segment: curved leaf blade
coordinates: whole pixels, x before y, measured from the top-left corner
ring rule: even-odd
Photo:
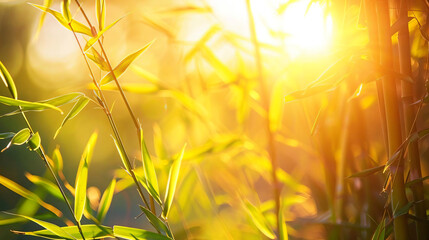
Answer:
[[[31,133],[29,129],[28,128],[24,128],[14,135],[13,137],[6,147],[1,150],[1,152],[5,151],[13,145],[21,145],[27,142],[29,139],[31,135]]]
[[[97,213],[97,219],[101,222],[103,221],[110,207],[113,197],[115,189],[116,183],[116,179],[112,179],[111,183],[109,185],[104,192],[100,201],[100,202]]]
[[[0,77],[3,81],[6,86],[9,90],[11,94],[14,99],[18,99],[18,96],[15,84],[14,83],[13,79],[8,71],[1,61],[0,62]]]
[[[58,111],[62,113],[62,110],[57,107],[50,104],[43,103],[37,102],[32,102],[21,100],[14,99],[2,96],[0,96],[0,103],[5,105],[12,106],[20,107],[24,108],[28,110],[40,110],[53,109]]]
[[[123,18],[119,18],[107,27],[100,31],[100,33],[99,31],[95,37],[93,37],[89,40],[88,41],[85,46],[84,49],[85,52],[95,44],[102,35],[108,30],[112,27]]]
[[[99,25],[99,29],[100,31],[104,29],[105,22],[106,10],[106,5],[105,0],[96,0],[96,17]]]
[[[57,130],[54,136],[54,140],[56,138],[60,131],[67,121],[72,119],[76,116],[83,110],[90,100],[86,97],[81,97],[75,104],[68,114],[67,115],[63,120],[60,126]]]
[[[31,151],[35,151],[39,148],[41,144],[41,140],[40,136],[38,132],[37,132],[31,136],[28,141],[28,144]]]
[[[76,176],[75,187],[75,193],[74,212],[75,218],[79,221],[81,220],[85,207],[86,200],[87,184],[88,174],[88,170],[92,157],[93,151],[98,134],[95,131],[91,136],[85,148],[85,150],[82,156]]]
[[[129,55],[125,58],[113,69],[113,73],[116,78],[119,78],[125,71],[134,60],[140,55],[149,47],[151,46],[154,41],[154,39],[142,48],[134,53],[133,53]],[[115,79],[114,78],[111,71],[109,73],[105,75],[101,81],[101,85],[107,84],[108,83]]]
[[[159,197],[159,188],[155,169],[154,165],[149,153],[144,139],[143,131],[140,127],[140,134],[141,150],[144,174],[147,182],[147,186],[149,187],[149,192],[156,201],[161,204],[161,201]]]
[[[273,231],[269,225],[266,219],[259,209],[258,209],[252,204],[248,201],[246,199],[245,205],[246,209],[248,212],[253,222],[258,229],[266,236],[271,239],[275,239],[275,235]]]
[[[166,220],[172,204],[172,203],[179,175],[180,168],[183,157],[185,152],[186,144],[185,144],[179,156],[173,163],[170,169],[167,185],[165,198],[164,203],[164,208],[162,214],[162,215]]]
[[[160,234],[151,232],[146,230],[127,227],[121,226],[117,226],[117,225],[113,227],[113,233],[115,237],[118,237],[130,240],[137,240],[135,239],[142,240],[172,240],[169,237],[161,235]]]
[[[167,226],[166,226],[164,222],[163,222],[157,217],[148,209],[142,206],[139,206],[140,208],[146,216],[149,221],[156,230],[162,234],[166,235],[172,238],[173,237]]]
[[[91,224],[86,225],[81,225],[82,231],[86,239],[97,239],[108,238],[113,237],[113,232],[111,228],[106,226],[97,225]],[[24,235],[34,236],[39,237],[50,239],[63,239],[58,237],[58,236],[47,230],[40,230],[38,231],[31,232],[11,231],[17,234]],[[77,226],[68,226],[66,227],[61,227],[62,230],[70,236],[69,239],[82,240],[82,237],[79,232]]]

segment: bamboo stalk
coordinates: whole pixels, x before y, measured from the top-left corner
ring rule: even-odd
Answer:
[[[414,94],[414,84],[409,82],[401,81],[402,98],[402,102],[404,114],[404,123],[405,133],[412,133],[416,131],[416,127],[414,123],[416,112],[414,105],[411,104],[417,100]],[[398,41],[400,72],[408,76],[412,76],[409,30],[408,24],[403,24],[398,33]],[[422,179],[422,177],[419,154],[418,141],[413,141],[409,143],[408,150],[408,159],[410,163],[410,180]],[[424,199],[423,184],[422,182],[418,182],[411,187],[413,195],[413,199],[416,203],[414,207],[417,218],[427,219]],[[420,221],[416,221],[416,227],[417,239],[421,240],[427,238],[427,230],[425,224]],[[399,10],[399,19],[408,19],[408,9],[407,2],[403,0],[398,0]]]
[[[385,103],[385,110],[387,127],[388,143],[388,156],[391,157],[398,149],[402,145],[401,126],[395,79],[390,73],[384,76],[382,82],[383,92]],[[393,64],[392,47],[390,29],[390,20],[389,15],[388,2],[384,0],[378,0],[376,3],[376,7],[378,20],[380,55],[380,64],[386,69],[393,69]],[[408,203],[405,195],[403,159],[399,159],[397,164],[393,164],[389,167],[392,180],[391,201],[391,205],[393,212],[402,208]],[[406,215],[394,217],[393,223],[394,225],[394,235],[397,240],[409,238],[408,232],[407,217]]]
[[[266,81],[264,78],[262,62],[262,58],[260,50],[260,46],[258,41],[255,27],[254,18],[251,7],[250,0],[246,0],[247,11],[250,30],[251,39],[254,47],[254,56],[256,61],[258,77],[259,83],[261,88],[262,102],[264,108],[266,113],[265,120],[265,131],[267,136],[268,142],[268,152],[272,166],[273,194],[275,202],[276,224],[277,233],[280,228],[282,223],[278,222],[280,211],[280,195],[279,182],[277,178],[278,161],[276,155],[276,150],[273,133],[271,131],[270,127],[269,110],[270,102],[269,93]]]

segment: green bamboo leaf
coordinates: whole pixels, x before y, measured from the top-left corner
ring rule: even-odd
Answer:
[[[415,184],[418,183],[425,181],[429,179],[429,176],[426,176],[426,177],[415,179],[406,183],[405,186],[406,187],[410,187]]]
[[[399,209],[395,209],[394,212],[394,218],[396,218],[403,215],[408,214],[408,213],[410,209],[415,203],[416,202],[408,202],[407,204],[400,208]]]
[[[115,145],[122,161],[128,174],[130,174],[132,170],[131,165],[129,164],[130,162],[128,158],[128,157],[115,138],[113,138]]]
[[[93,37],[89,40],[88,41],[84,48],[85,53],[89,48],[91,48],[92,47],[94,43],[96,43],[101,36],[108,30],[112,27],[118,22],[123,18],[121,18],[115,21],[107,27],[102,30],[96,34],[98,35],[94,37]]]
[[[113,70],[113,74],[118,78],[122,75],[131,63],[149,47],[154,41],[154,39],[142,48],[134,53],[129,55],[120,62]],[[101,85],[102,85],[106,84],[115,79],[114,78],[111,71],[109,73],[105,75],[101,81]]]
[[[382,172],[385,167],[383,164],[382,166],[380,166],[364,170],[357,173],[355,173],[349,176],[348,178],[360,177],[364,177],[372,175],[378,172]]]
[[[80,161],[78,170],[76,175],[75,186],[75,193],[74,212],[75,218],[79,221],[81,220],[85,207],[86,200],[87,184],[88,174],[88,170],[92,157],[93,151],[98,134],[95,131],[91,136],[85,148],[85,150]]]
[[[90,48],[92,52],[92,54],[88,53],[90,52],[85,52],[85,55],[95,63],[101,70],[105,71],[109,71],[109,67],[107,63],[103,57],[102,57],[100,53],[99,54],[95,48]]]
[[[26,178],[33,183],[40,186],[46,190],[52,195],[58,199],[62,201],[64,200],[62,195],[60,191],[56,185],[47,179],[36,175],[33,175],[27,172],[28,173],[25,173]]]
[[[8,149],[10,146],[15,145],[21,145],[27,142],[31,135],[31,133],[29,129],[28,128],[24,128],[14,135],[13,137],[6,147],[1,150],[1,152],[2,152]]]
[[[91,224],[86,225],[81,225],[82,231],[86,239],[98,239],[109,238],[113,237],[113,232],[111,228],[106,226],[97,225]],[[50,239],[65,239],[59,237],[55,234],[48,230],[40,230],[38,231],[28,232],[16,231],[12,231],[12,232],[20,235],[24,235],[40,237]],[[69,237],[65,238],[66,239],[82,240],[82,237],[77,226],[69,226],[65,227],[61,227],[61,230],[65,232]]]
[[[68,25],[71,22],[72,18],[72,16],[70,10],[70,0],[62,0],[61,8],[62,12],[62,14]]]
[[[182,160],[185,152],[186,144],[185,144],[181,151],[180,155],[178,157],[173,163],[170,169],[167,185],[166,189],[166,193],[164,201],[164,208],[162,214],[162,215],[166,220],[172,204],[172,203],[175,191],[177,184]]]
[[[57,107],[50,104],[43,103],[37,102],[29,102],[27,101],[14,99],[2,96],[0,96],[0,103],[6,105],[10,106],[14,106],[19,107],[19,106],[28,110],[40,110],[53,109],[58,111],[62,113],[62,110]]]
[[[63,120],[60,126],[57,130],[54,136],[54,140],[56,138],[60,131],[67,121],[72,119],[82,111],[88,103],[90,101],[89,98],[85,97],[81,97],[75,104],[72,109],[71,109],[67,115]]]
[[[25,198],[33,201],[38,203],[41,206],[55,214],[55,215],[59,217],[63,215],[62,214],[58,209],[51,205],[43,201],[35,194],[16,183],[11,180],[0,175],[0,184],[4,186],[19,195]]]
[[[151,232],[146,230],[127,227],[114,225],[113,229],[113,233],[115,237],[124,238],[124,239],[133,240],[172,240],[169,237],[161,235],[160,234]]]
[[[154,165],[147,148],[146,144],[144,140],[143,130],[140,127],[140,134],[141,148],[143,167],[144,173],[147,183],[148,189],[149,187],[149,192],[151,195],[157,202],[161,204],[161,201],[159,197],[159,188],[155,169]]]
[[[5,133],[0,133],[0,139],[6,139],[11,138],[16,134],[12,132],[7,132]]]
[[[63,169],[63,159],[58,146],[57,146],[55,150],[53,152],[52,159],[54,168],[58,171],[62,171]]]
[[[30,3],[30,5],[31,5],[45,12],[49,13],[56,18],[58,22],[68,29],[70,30],[74,29],[72,30],[77,33],[81,33],[91,37],[93,37],[90,28],[89,28],[83,24],[73,19],[71,19],[70,26],[68,22],[65,18],[64,18],[62,14],[58,12],[44,6],[39,5]]]
[[[29,138],[28,143],[30,150],[35,151],[39,148],[41,144],[41,140],[40,136],[38,132],[35,133]]]
[[[97,21],[99,25],[99,31],[102,31],[104,28],[106,12],[106,5],[105,0],[96,0],[96,15]]]
[[[47,230],[59,237],[68,239],[72,239],[72,236],[70,235],[66,232],[60,227],[54,224],[40,220],[27,216],[16,214],[10,213],[6,213],[14,216],[18,216],[29,220],[36,223]]]
[[[15,84],[14,83],[13,79],[8,71],[1,61],[0,62],[0,77],[3,81],[6,86],[7,88],[8,86],[9,91],[14,99],[18,99],[18,96]]]
[[[44,20],[46,16],[46,12],[44,11],[43,11],[40,18],[38,26],[36,33],[36,37],[38,36],[43,25]],[[48,9],[49,8],[50,8],[52,4],[52,0],[44,0],[43,6]]]
[[[379,224],[378,225],[372,237],[372,240],[384,240],[385,238],[385,221],[384,216],[383,218]]]
[[[9,214],[3,213],[5,212],[0,212],[0,226],[9,225],[19,223],[23,223],[28,222],[28,220],[24,218],[17,216],[13,216]],[[34,218],[42,220],[46,219],[50,219],[56,216],[49,212],[48,213],[40,214],[33,216]]]
[[[271,239],[275,239],[275,235],[272,229],[269,225],[266,218],[264,216],[261,211],[248,201],[246,199],[245,203],[245,207],[253,222],[258,229],[267,237]]]
[[[59,96],[49,99],[41,101],[39,102],[49,104],[57,107],[73,102],[75,102],[81,98],[86,96],[82,93],[78,92],[72,92],[74,93],[70,93]],[[23,108],[23,110],[28,110],[25,108]]]
[[[162,221],[157,217],[148,209],[142,206],[140,206],[140,208],[146,216],[149,221],[156,230],[162,234],[167,236],[171,238],[173,237],[171,232],[170,232],[168,228],[163,221]]]
[[[115,189],[116,183],[116,179],[112,179],[111,183],[109,185],[104,192],[100,201],[97,212],[97,216],[96,218],[101,222],[103,221],[110,207],[113,197]]]

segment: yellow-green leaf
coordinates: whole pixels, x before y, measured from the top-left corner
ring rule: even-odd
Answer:
[[[100,201],[100,202],[97,213],[97,219],[101,222],[103,221],[110,207],[114,193],[116,184],[116,179],[112,179],[111,183],[109,185],[104,192]]]
[[[171,238],[164,236],[160,234],[141,229],[119,226],[118,227],[117,225],[113,227],[113,233],[115,237],[124,238],[124,239],[133,240],[171,240]]]
[[[82,231],[86,239],[98,239],[109,238],[113,237],[113,230],[109,227],[99,225],[89,224],[87,225],[81,225]],[[64,238],[59,237],[55,234],[48,230],[38,230],[40,231],[27,232],[15,231],[11,231],[20,235],[24,235],[40,237],[50,239],[64,239]],[[60,228],[69,236],[65,239],[82,240],[83,239],[81,235],[77,226],[69,226]]]
[[[11,180],[0,175],[0,184],[4,186],[19,195],[25,198],[33,201],[38,203],[41,206],[55,214],[55,215],[59,217],[63,215],[62,214],[58,209],[51,205],[43,201],[35,194],[16,183]]]
[[[92,33],[90,29],[90,28],[79,22],[73,19],[71,19],[70,26],[68,21],[64,18],[62,14],[49,8],[35,4],[34,4],[29,3],[33,6],[40,9],[45,12],[49,13],[56,18],[58,22],[68,29],[73,31],[77,33],[81,33],[86,35],[92,37]]]
[[[28,143],[30,150],[35,151],[38,149],[39,149],[41,143],[41,139],[39,133],[37,132],[33,134],[30,138],[28,142]]]
[[[8,86],[9,91],[14,99],[18,99],[18,96],[15,84],[14,83],[13,79],[8,71],[1,61],[0,62],[0,77],[6,86],[7,88]]]
[[[5,133],[0,133],[0,139],[4,139],[11,138],[16,134],[12,132],[7,132]]]
[[[59,133],[61,129],[68,120],[73,119],[76,115],[80,113],[84,107],[88,104],[89,100],[87,97],[81,97],[75,104],[68,114],[67,115],[63,120],[60,126],[57,130],[54,136],[54,140]]]
[[[157,217],[148,209],[142,206],[140,206],[140,208],[146,216],[149,221],[155,229],[159,232],[164,235],[166,235],[172,238],[173,237],[167,226],[166,226],[164,222],[163,222]]]
[[[288,240],[288,234],[286,224],[285,222],[283,213],[284,205],[282,202],[281,205],[278,216],[279,228],[280,226],[279,233],[279,240]]]
[[[149,43],[139,50],[129,55],[125,58],[113,69],[113,73],[116,78],[119,78],[125,71],[131,63],[149,47],[154,41],[149,42]],[[111,71],[109,73],[105,75],[101,81],[101,85],[102,85],[106,84],[115,79],[114,78]]]
[[[140,134],[141,148],[143,167],[145,178],[146,179],[149,192],[156,201],[161,204],[161,202],[159,196],[159,190],[157,178],[155,169],[144,139],[143,131],[140,127]]]
[[[185,144],[179,156],[178,157],[173,163],[170,169],[167,185],[166,189],[166,193],[164,203],[164,208],[162,214],[162,215],[166,220],[172,204],[172,203],[174,195],[178,180],[180,169],[181,163],[185,152],[186,144]]]
[[[115,145],[122,161],[125,167],[125,168],[129,174],[130,174],[132,170],[128,157],[125,152],[124,150],[119,144],[115,138],[113,138]]]
[[[58,199],[62,201],[64,200],[62,195],[58,187],[50,181],[45,178],[35,175],[33,175],[27,172],[25,175],[27,178],[29,180],[36,185],[38,185],[45,189],[46,190],[52,195]]]
[[[53,109],[58,111],[62,113],[62,110],[57,107],[50,104],[37,102],[30,102],[22,100],[19,100],[2,96],[0,96],[0,103],[6,105],[10,106],[14,106],[18,107],[21,106],[21,107],[26,109],[27,110],[38,110]]]
[[[74,93],[70,93],[59,96],[49,99],[41,101],[39,102],[49,104],[57,107],[73,102],[74,102],[81,98],[85,96],[83,93],[77,92],[72,92]],[[23,110],[28,110],[24,108],[23,108]]]
[[[46,12],[44,11],[43,11],[40,18],[38,26],[36,33],[36,36],[38,36],[43,25],[44,20],[46,16]],[[52,4],[52,0],[44,0],[43,6],[46,8],[50,8],[50,7]]]
[[[85,54],[88,58],[92,60],[101,70],[105,71],[109,71],[109,67],[107,63],[103,57],[102,57],[100,53],[99,54],[95,48],[90,48],[92,52],[92,54],[91,54],[87,52]]]
[[[29,129],[28,128],[24,128],[14,135],[10,142],[8,144],[1,152],[2,152],[9,148],[9,147],[13,145],[11,144],[16,145],[21,145],[27,142],[31,135],[31,133]]]
[[[62,0],[61,8],[64,19],[66,20],[68,24],[71,22],[72,18],[70,10],[70,0]]]
[[[96,0],[96,16],[99,26],[99,31],[102,31],[104,28],[106,12],[106,5],[105,0]]]
[[[88,174],[88,170],[92,157],[93,151],[98,134],[95,131],[91,136],[85,148],[85,150],[80,161],[78,170],[76,175],[75,188],[75,193],[74,212],[75,218],[79,221],[81,220],[85,207],[86,200],[87,184]]]
[[[261,211],[248,201],[246,199],[245,206],[247,211],[256,227],[267,237],[271,239],[275,239],[275,235],[272,229],[269,225],[266,218],[264,216]]]
[[[107,27],[102,30],[96,34],[98,35],[94,37],[93,37],[89,40],[88,41],[84,48],[85,53],[89,48],[91,48],[92,47],[94,43],[96,43],[101,36],[108,30],[112,27],[119,21],[123,18],[121,18],[115,21]]]
[[[8,214],[25,218],[36,223],[54,234],[59,237],[68,239],[72,239],[72,236],[70,235],[58,226],[54,224],[40,220],[27,216],[16,214],[8,213]]]
[[[55,150],[53,152],[52,159],[54,168],[58,171],[62,171],[63,167],[63,159],[58,146],[57,146]]]

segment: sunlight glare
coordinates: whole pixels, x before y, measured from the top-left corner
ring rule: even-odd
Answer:
[[[297,52],[312,52],[316,51],[318,52],[328,49],[330,44],[332,33],[332,18],[329,14],[325,15],[324,10],[324,6],[317,2],[313,2],[309,8],[307,7],[311,0],[302,0],[290,4],[281,16],[282,23],[282,31],[286,34],[285,41],[286,46],[291,53],[292,54],[297,54]]]

